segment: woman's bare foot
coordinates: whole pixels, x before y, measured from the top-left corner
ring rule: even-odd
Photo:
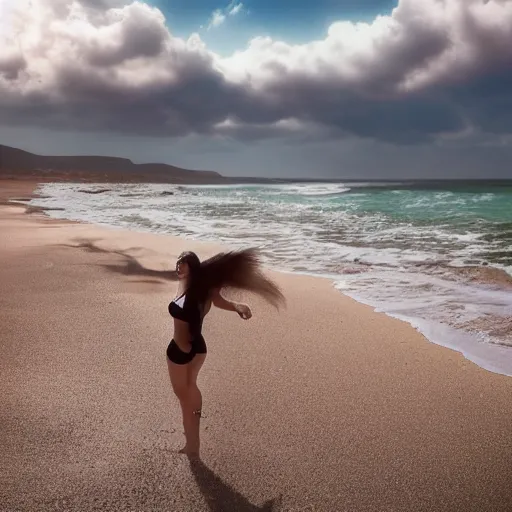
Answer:
[[[186,445],[181,449],[180,449],[178,453],[187,455],[190,458],[199,458],[199,450],[190,448]]]

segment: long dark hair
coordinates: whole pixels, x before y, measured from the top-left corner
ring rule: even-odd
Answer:
[[[200,303],[205,303],[213,289],[230,288],[248,291],[259,295],[272,305],[278,308],[285,303],[285,299],[278,285],[263,274],[257,249],[251,248],[243,250],[226,252],[222,252],[202,262],[194,252],[186,252],[181,254],[177,261],[186,262],[190,268],[186,288],[187,297],[193,298]]]

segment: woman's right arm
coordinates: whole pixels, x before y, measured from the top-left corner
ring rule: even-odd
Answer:
[[[213,291],[211,297],[213,305],[220,309],[237,312],[241,318],[246,319],[251,319],[252,313],[248,305],[234,302],[226,299],[220,294],[220,290],[218,289]]]

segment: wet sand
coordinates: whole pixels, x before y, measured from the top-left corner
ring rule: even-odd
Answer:
[[[170,390],[164,352],[173,330],[166,306],[177,287],[170,270],[177,255],[186,247],[207,258],[221,247],[169,237],[100,228],[90,225],[51,220],[38,213],[27,214],[23,206],[0,206],[0,335],[2,354],[0,361],[0,419],[2,446],[0,465],[0,511],[106,510],[167,511],[512,511],[511,469],[512,465],[512,379],[483,370],[451,350],[430,343],[407,324],[378,313],[338,293],[328,280],[274,273],[288,300],[287,310],[278,312],[253,297],[240,297],[253,305],[254,318],[245,323],[235,314],[213,309],[203,326],[210,353],[198,380],[203,391],[205,419],[202,424],[202,461],[192,464],[176,452],[183,440],[179,408]],[[33,184],[0,182],[0,199],[30,194]]]

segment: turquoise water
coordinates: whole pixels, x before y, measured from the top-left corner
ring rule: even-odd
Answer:
[[[467,184],[431,184],[305,183],[241,186],[183,186],[140,184],[126,185],[112,184],[109,191],[99,194],[85,193],[106,185],[46,184],[41,191],[48,198],[33,200],[36,205],[65,209],[48,213],[53,216],[137,230],[171,234],[194,239],[220,242],[234,248],[253,246],[259,247],[266,264],[278,269],[327,276],[343,292],[382,311],[410,322],[433,341],[460,350],[469,358],[487,368],[512,376],[512,181],[498,186]]]
[[[380,260],[382,263],[383,250],[417,252],[421,260],[471,265],[493,264],[501,268],[512,267],[512,187],[465,187],[449,190],[396,189],[391,186],[369,187],[362,184],[351,185],[311,185],[191,188],[199,197],[193,208],[199,208],[198,214],[218,219],[252,217],[258,225],[265,224],[273,227],[276,221],[316,241],[337,244],[356,249],[364,248],[381,250]],[[368,252],[368,263],[375,263]],[[341,261],[351,261],[349,255]],[[273,233],[265,233],[271,238]]]

